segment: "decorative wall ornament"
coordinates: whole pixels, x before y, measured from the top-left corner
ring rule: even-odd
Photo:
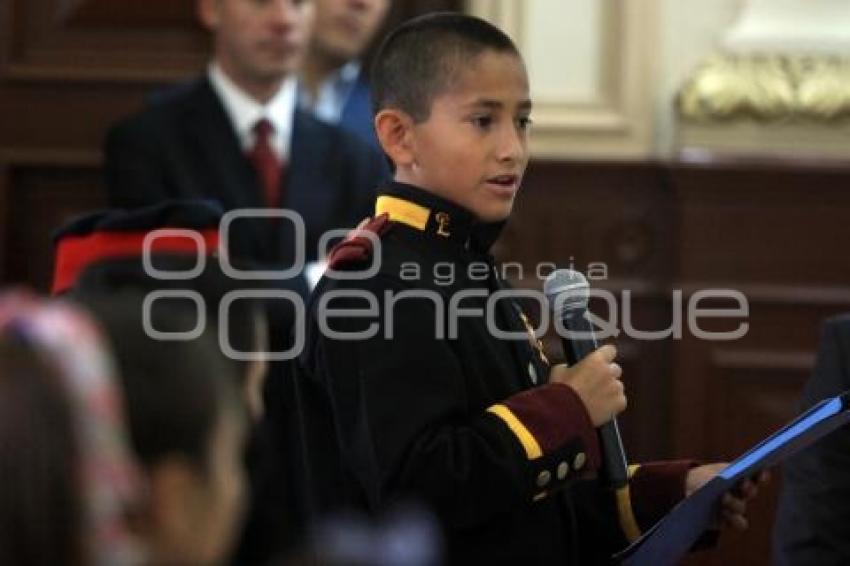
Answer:
[[[716,122],[750,118],[767,122],[803,120],[825,123],[841,121],[850,117],[850,58],[834,55],[793,55],[725,54],[711,57],[688,79],[678,95],[677,108],[681,119],[701,122]]]

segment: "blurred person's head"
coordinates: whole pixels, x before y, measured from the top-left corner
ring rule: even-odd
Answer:
[[[201,22],[214,34],[214,58],[228,77],[242,89],[256,99],[263,102],[271,98],[277,91],[283,80],[298,69],[309,41],[314,9],[312,0],[198,0],[198,12]]]
[[[61,384],[57,368],[28,347],[4,336],[0,341],[0,479],[0,564],[28,565],[57,564],[81,565],[86,563],[83,522],[83,499],[78,471],[79,449],[74,429],[71,403]]]
[[[244,289],[244,284],[224,274],[219,259],[219,226],[223,212],[217,204],[201,200],[173,200],[134,210],[104,210],[72,220],[54,234],[55,258],[53,292],[78,297],[93,294],[104,296],[127,291],[145,294],[156,292],[193,292],[199,294],[208,320],[217,327],[220,346],[243,379],[242,388],[252,416],[258,420],[263,413],[262,392],[267,366],[263,353],[269,349],[266,311],[267,305],[252,299],[225,301],[227,297]],[[176,230],[193,233],[199,240],[165,232]],[[250,270],[251,266],[237,260],[230,260],[237,269]],[[176,273],[190,273],[192,277],[172,276]],[[150,238],[157,230],[164,230],[156,238]],[[145,265],[145,256],[151,262],[150,269]],[[199,264],[203,264],[198,273],[192,273]]]
[[[115,376],[113,363],[95,323],[83,312],[64,303],[40,300],[24,292],[0,295],[0,472],[5,490],[0,498],[0,537],[12,537],[14,541],[0,541],[0,564],[80,564],[119,564],[138,563],[145,552],[129,528],[127,517],[135,511],[142,488],[141,474],[131,453],[125,427],[123,398]]]
[[[203,300],[207,321],[216,328],[212,334],[217,337],[220,350],[230,349],[232,355],[224,354],[228,361],[234,364],[240,378],[240,386],[251,417],[258,421],[264,411],[262,393],[268,368],[265,357],[260,354],[269,350],[267,317],[261,305],[249,299],[241,299],[225,302],[227,296],[242,289],[243,283],[227,276],[215,260],[207,261],[202,271],[191,279],[164,279],[151,276],[144,267],[141,256],[99,261],[86,268],[76,281],[71,294],[77,296],[93,294],[97,296],[135,292],[145,294],[160,291],[184,290],[197,292]],[[151,262],[156,269],[163,272],[189,272],[197,263],[197,258],[188,254],[160,253],[151,255]],[[225,307],[226,320],[221,319],[221,307]]]
[[[114,350],[126,399],[131,440],[136,455],[147,476],[147,497],[134,523],[136,530],[146,542],[152,563],[179,563],[208,564],[222,560],[230,550],[241,519],[244,481],[242,460],[245,430],[244,406],[238,393],[234,366],[225,360],[208,330],[194,338],[181,340],[153,338],[149,331],[172,333],[191,331],[197,325],[194,308],[183,308],[178,304],[152,306],[146,329],[142,315],[142,296],[136,293],[117,293],[98,300],[90,296],[84,300],[106,330]]]
[[[395,180],[416,185],[469,211],[481,222],[501,222],[509,216],[529,159],[528,142],[531,106],[528,78],[523,60],[516,46],[506,34],[488,22],[471,16],[452,13],[437,13],[411,20],[395,29],[384,41],[374,62],[371,82],[376,131],[382,147],[396,167]]]
[[[361,57],[380,28],[390,6],[390,0],[314,0],[316,13],[312,39],[307,58],[321,57],[330,67],[338,67],[347,62]]]

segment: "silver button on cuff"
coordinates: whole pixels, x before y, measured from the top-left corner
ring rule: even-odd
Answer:
[[[556,474],[559,481],[563,481],[567,477],[569,470],[569,465],[565,462],[561,462],[557,468]]]
[[[575,457],[573,463],[573,469],[578,470],[582,469],[586,463],[586,454],[583,452],[579,452]]]
[[[541,488],[546,487],[550,483],[551,479],[551,473],[546,470],[541,471],[537,478],[537,486]]]

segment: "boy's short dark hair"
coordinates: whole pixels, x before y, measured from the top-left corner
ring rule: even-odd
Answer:
[[[521,57],[515,44],[503,31],[482,19],[458,13],[443,12],[430,14],[413,19],[399,26],[386,37],[376,56],[372,67],[371,82],[374,114],[388,107],[400,109],[408,114],[418,123],[428,119],[433,99],[448,88],[468,63],[485,50],[491,50]]]

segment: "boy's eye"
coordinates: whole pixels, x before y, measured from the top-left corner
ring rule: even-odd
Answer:
[[[482,129],[486,129],[491,126],[493,121],[492,117],[488,116],[477,116],[470,119],[475,127]]]
[[[532,119],[527,116],[523,117],[519,117],[517,120],[517,124],[518,128],[524,131],[530,130],[532,123]]]

